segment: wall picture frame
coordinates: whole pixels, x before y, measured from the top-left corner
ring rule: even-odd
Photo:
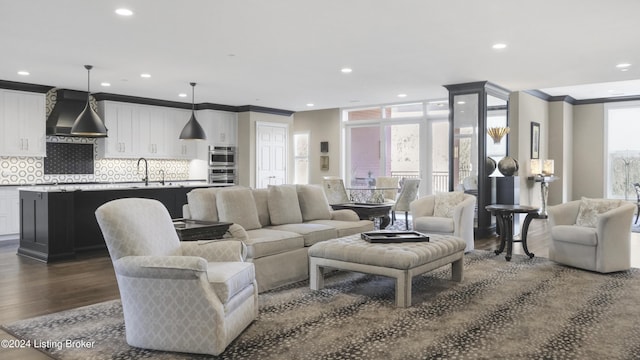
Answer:
[[[325,153],[329,152],[329,145],[328,141],[324,141],[320,142],[320,149],[321,153]]]
[[[328,171],[329,169],[329,156],[320,156],[320,167],[321,171]]]
[[[540,123],[536,122],[531,122],[531,151],[530,158],[533,159],[539,159],[540,157]]]

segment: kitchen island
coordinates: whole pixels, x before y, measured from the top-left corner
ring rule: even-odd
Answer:
[[[84,184],[20,187],[20,242],[17,254],[46,262],[52,262],[76,257],[78,253],[107,248],[94,214],[98,207],[109,201],[121,198],[139,197],[159,200],[166,206],[172,218],[182,217],[182,207],[187,201],[186,194],[194,188],[220,186],[203,182],[181,182],[165,184],[153,183],[147,186],[143,183],[113,184]]]

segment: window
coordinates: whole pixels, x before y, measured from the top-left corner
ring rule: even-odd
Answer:
[[[382,105],[363,108],[343,109],[342,118],[345,131],[345,181],[348,186],[374,186],[377,176],[392,176],[400,178],[421,178],[420,190],[422,194],[434,191],[447,191],[448,167],[448,108],[446,100],[411,103]]]
[[[637,139],[637,135],[640,131],[640,102],[629,102],[627,103],[612,103],[606,105],[606,155],[605,159],[606,165],[606,193],[608,198],[633,199],[635,195],[633,183],[640,182],[640,143]]]
[[[308,184],[309,174],[309,133],[295,133],[294,136],[294,183],[299,184]]]

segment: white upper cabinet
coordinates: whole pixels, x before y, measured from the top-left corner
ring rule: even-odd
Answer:
[[[45,94],[10,90],[0,90],[0,128],[2,131],[0,146],[0,156],[29,156],[44,157],[46,154],[46,148],[45,129],[46,125],[45,110]]]
[[[164,159],[194,159],[197,155],[196,144],[192,141],[179,141],[179,134],[190,115],[190,110],[156,106],[114,102],[110,101],[102,101],[99,106],[102,118],[108,129],[108,137],[98,140],[98,156],[109,158],[136,158],[140,157]]]
[[[197,140],[183,140],[179,139],[180,134],[185,125],[190,118],[191,114],[191,110],[181,109],[168,109],[168,118],[171,123],[166,128],[171,130],[168,135],[167,143],[171,144],[173,157],[179,159],[193,159],[197,157],[198,153],[197,145],[199,141]]]
[[[199,110],[197,113],[198,119],[201,123],[206,133],[207,137],[206,143],[211,146],[235,146],[237,143],[237,113],[224,111],[210,110]]]
[[[137,141],[138,126],[137,117],[136,105],[130,104],[104,101],[100,103],[99,109],[100,115],[104,122],[108,130],[108,136],[98,140],[98,154],[102,157],[121,158],[136,157],[138,154],[134,146],[134,139]]]

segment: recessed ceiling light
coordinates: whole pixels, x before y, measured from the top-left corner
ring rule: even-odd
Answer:
[[[129,9],[124,8],[120,8],[115,10],[115,13],[122,16],[132,16],[134,12]]]
[[[616,65],[617,68],[622,69],[630,67],[632,65],[629,63],[620,63]]]
[[[345,68],[347,67],[341,69],[342,74],[343,73],[351,73],[353,70],[350,68]]]
[[[401,98],[403,98],[407,96],[407,94],[402,93],[397,95],[397,96]]]
[[[504,49],[508,46],[504,43],[497,43],[493,45],[492,44],[492,48],[496,50]]]
[[[316,106],[312,103],[307,103],[306,105],[307,107],[311,107]]]
[[[27,71],[21,70],[22,71],[18,71],[17,74],[23,76],[27,76],[31,74]]]
[[[140,77],[145,78],[150,78],[151,76],[150,74],[146,73],[142,73],[140,76]]]
[[[112,85],[111,84],[107,82],[102,82],[100,85],[104,87],[108,87]]]
[[[464,101],[458,101],[457,104],[462,105],[467,103]]]
[[[181,93],[177,95],[180,97],[183,97],[181,98],[187,97],[187,94],[185,93]]]

